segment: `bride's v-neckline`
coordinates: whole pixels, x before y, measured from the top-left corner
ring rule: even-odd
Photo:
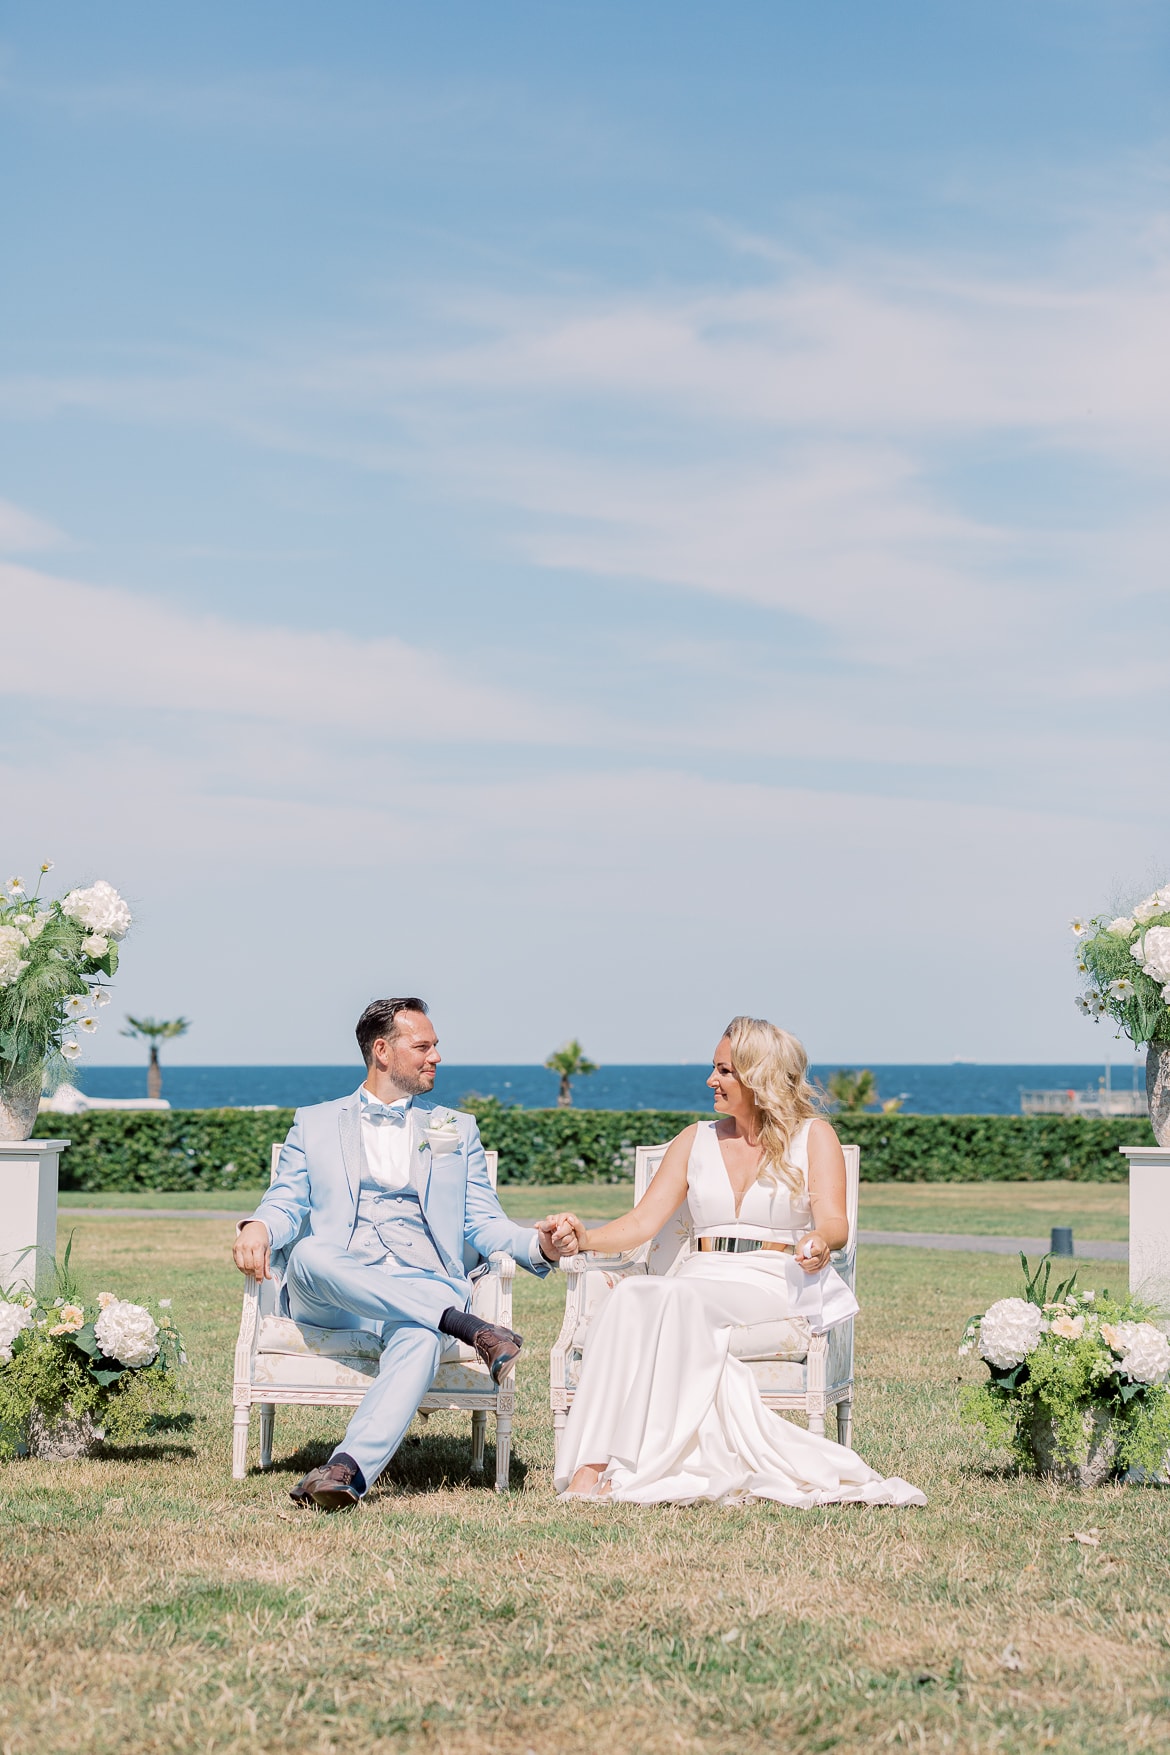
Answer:
[[[755,1174],[738,1197],[730,1171],[722,1150],[722,1143],[717,1131],[718,1123],[712,1123],[712,1136],[718,1153],[721,1166],[732,1196],[735,1219],[738,1223],[744,1200],[758,1179],[759,1171],[758,1164]]]

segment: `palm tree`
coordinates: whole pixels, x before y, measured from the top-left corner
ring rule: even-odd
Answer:
[[[558,1108],[572,1106],[571,1079],[576,1076],[586,1076],[594,1073],[600,1068],[586,1057],[578,1040],[574,1038],[558,1050],[549,1055],[544,1064],[546,1068],[559,1074],[560,1082],[557,1103]]]
[[[845,1111],[857,1111],[880,1101],[875,1076],[869,1068],[854,1071],[838,1070],[831,1074],[828,1080],[828,1090],[835,1107]]]
[[[159,1041],[182,1036],[190,1027],[190,1022],[183,1018],[167,1021],[158,1020],[150,1017],[136,1018],[127,1014],[127,1023],[131,1026],[120,1033],[127,1037],[146,1040],[150,1043],[150,1056],[147,1085],[149,1099],[160,1099],[162,1090],[162,1077],[159,1059]]]

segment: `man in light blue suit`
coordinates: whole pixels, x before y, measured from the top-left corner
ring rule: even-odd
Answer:
[[[364,1011],[355,1031],[367,1068],[366,1081],[349,1098],[299,1109],[282,1150],[276,1177],[253,1215],[239,1226],[233,1257],[242,1272],[267,1279],[273,1259],[282,1267],[288,1315],[321,1328],[374,1328],[385,1339],[378,1373],[329,1462],[306,1475],[291,1495],[296,1502],[331,1510],[354,1506],[392,1458],[433,1379],[445,1334],[473,1346],[496,1380],[514,1367],[522,1337],[470,1314],[470,1272],[494,1252],[506,1252],[536,1275],[545,1275],[565,1249],[554,1241],[551,1221],[530,1229],[513,1224],[506,1216],[491,1185],[475,1119],[427,1101],[441,1056],[424,1001],[404,998],[375,1001]]]

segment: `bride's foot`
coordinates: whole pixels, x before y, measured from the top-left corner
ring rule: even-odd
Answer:
[[[583,1465],[577,1469],[570,1482],[568,1490],[569,1494],[581,1497],[599,1497],[598,1484],[606,1465]],[[605,1492],[610,1484],[606,1483]]]

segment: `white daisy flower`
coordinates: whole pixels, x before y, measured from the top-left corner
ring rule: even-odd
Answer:
[[[93,1016],[87,1016],[80,1019],[78,1027],[87,1034],[92,1034],[99,1028],[98,1021]]]
[[[108,990],[104,988],[99,987],[92,990],[91,995],[92,1004],[102,1008],[111,1002],[111,996]]]
[[[64,1013],[71,1018],[79,1018],[87,1011],[87,1001],[84,996],[73,994],[66,999],[63,1006]]]
[[[81,1044],[76,1039],[67,1039],[62,1045],[61,1050],[62,1056],[69,1061],[74,1061],[79,1058],[82,1052]]]
[[[14,877],[8,880],[6,887],[6,891],[9,896],[15,898],[26,894],[23,879],[19,877]]]
[[[54,862],[51,860],[46,860],[41,863],[40,868],[41,872],[46,874],[54,868]]]
[[[1075,918],[1071,923],[1071,929],[1076,936],[1080,937],[1084,935],[1088,929],[1086,922],[1079,918]]]
[[[1125,1002],[1133,998],[1136,991],[1134,982],[1126,975],[1115,979],[1109,983],[1108,991],[1110,996],[1116,1000]]]

